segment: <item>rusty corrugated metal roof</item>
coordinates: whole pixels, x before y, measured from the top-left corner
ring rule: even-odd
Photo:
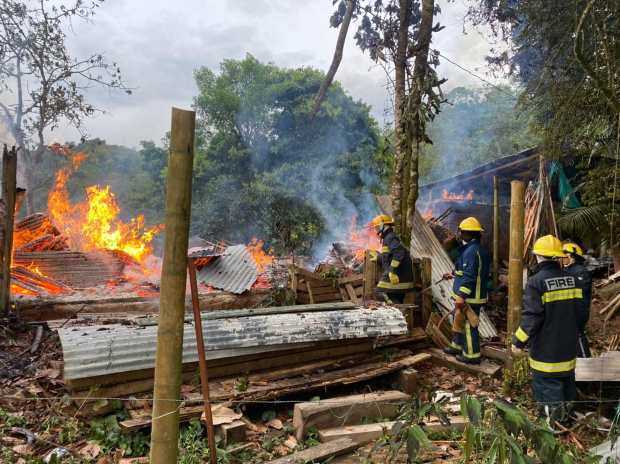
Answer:
[[[250,288],[257,279],[258,273],[256,264],[244,245],[229,246],[220,257],[198,271],[197,275],[198,281],[210,286],[237,294],[242,293]]]
[[[347,310],[332,310],[256,315],[219,319],[206,318],[203,322],[203,331],[208,359],[237,356],[251,352],[271,351],[320,341],[370,338],[393,335],[403,335],[407,333],[407,325],[404,317],[398,309],[392,308],[368,309],[358,308]],[[64,359],[64,378],[70,380],[154,368],[157,334],[157,326],[136,327],[114,324],[59,329]],[[183,350],[183,364],[198,361],[197,349],[193,323],[186,323],[184,327]]]
[[[451,273],[454,269],[454,265],[428,225],[417,210],[414,216],[412,228],[410,253],[415,258],[430,257],[432,261],[432,279],[433,283],[439,281],[445,273]],[[433,284],[432,289],[432,293],[436,304],[444,314],[448,314],[453,308],[453,301],[451,300],[452,288],[452,282],[444,280],[438,284]],[[492,338],[498,336],[496,328],[482,309],[480,316],[479,328],[480,334],[483,338]]]

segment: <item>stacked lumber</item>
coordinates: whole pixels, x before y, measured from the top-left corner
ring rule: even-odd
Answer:
[[[107,252],[87,253],[71,251],[39,251],[35,252],[16,252],[13,261],[14,266],[35,267],[44,275],[69,287],[76,289],[94,287],[119,279],[122,275],[125,264],[124,260],[118,252]]]
[[[11,285],[19,288],[26,292],[31,292],[38,295],[44,294],[45,295],[67,294],[72,292],[72,289],[68,287],[61,282],[47,277],[38,273],[34,272],[27,268],[22,266],[17,266],[12,268],[11,269]]]
[[[296,302],[300,304],[310,304],[341,301],[350,301],[357,304],[361,303],[364,295],[364,274],[354,274],[349,276],[337,278],[330,278],[316,272],[311,272],[295,266],[290,266],[290,272],[291,278],[290,287],[296,295]]]

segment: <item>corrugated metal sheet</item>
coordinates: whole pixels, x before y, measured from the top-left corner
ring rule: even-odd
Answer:
[[[216,288],[221,289],[232,293],[239,294],[249,289],[257,279],[258,273],[256,264],[244,245],[235,245],[227,248],[223,255],[202,269],[197,274],[198,281]]]
[[[454,265],[426,222],[416,210],[412,227],[412,232],[410,252],[413,258],[431,257],[432,263],[432,279],[433,283],[439,281],[445,273],[451,273],[454,269]],[[452,281],[443,281],[438,284],[432,286],[433,297],[438,307],[446,314],[450,312],[453,307],[453,302],[451,298],[452,288]],[[491,338],[497,336],[497,331],[493,324],[483,310],[480,315],[480,322],[479,327],[480,335],[484,338]]]
[[[222,319],[207,319],[203,321],[203,331],[209,360],[217,352],[219,357],[236,356],[239,349],[254,347],[280,347],[284,345],[299,344],[330,340],[359,339],[392,335],[403,335],[407,333],[407,324],[401,312],[393,308],[381,308],[376,310],[356,309],[341,311],[323,311],[287,314],[274,314]],[[119,325],[102,325],[79,328],[59,329],[63,351],[65,380],[70,380],[152,368],[155,364],[157,326],[135,327]],[[184,333],[183,363],[197,362],[198,358],[193,324],[185,324]]]

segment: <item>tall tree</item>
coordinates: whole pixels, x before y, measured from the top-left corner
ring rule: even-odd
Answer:
[[[46,147],[45,132],[56,129],[62,120],[80,129],[85,118],[93,115],[98,109],[86,100],[85,91],[88,86],[97,85],[129,91],[123,84],[119,67],[114,63],[108,63],[102,54],[94,53],[86,57],[76,59],[71,56],[66,44],[66,31],[75,19],[89,20],[104,0],[83,1],[79,0],[65,3],[48,0],[29,1],[3,0],[0,4],[0,91],[2,95],[0,106],[2,116],[17,144],[23,148],[23,161],[18,168],[18,175],[26,187],[30,187],[32,171],[40,163]],[[32,208],[31,194],[27,205]]]
[[[440,11],[432,0],[376,0],[358,0],[352,17],[360,22],[355,37],[359,47],[370,54],[371,59],[383,65],[391,79],[393,71],[395,158],[391,191],[396,225],[404,241],[408,243],[411,220],[417,199],[418,155],[420,142],[429,141],[425,131],[425,123],[437,113],[442,99],[439,88],[442,82],[438,79],[434,69],[438,63],[438,53],[429,53],[432,33],[441,30],[440,24],[433,25],[433,16]],[[332,25],[339,25],[344,11],[341,4],[332,17]]]
[[[542,146],[550,158],[571,155],[584,169],[583,184],[579,187],[590,213],[568,211],[571,219],[581,218],[582,229],[592,229],[593,223],[583,218],[592,218],[595,210],[604,209],[604,219],[599,225],[606,242],[616,246],[616,253],[620,264],[620,175],[618,165],[620,141],[620,3],[616,0],[569,0],[562,2],[535,0],[508,2],[500,0],[473,0],[470,15],[475,24],[490,25],[494,34],[508,45],[508,49],[491,57],[491,63],[506,71],[523,86],[521,100],[524,106],[533,113],[542,136]]]

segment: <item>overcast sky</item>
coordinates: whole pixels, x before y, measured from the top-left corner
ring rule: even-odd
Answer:
[[[330,63],[338,30],[329,27],[329,17],[333,9],[332,0],[178,0],[174,2],[161,0],[111,0],[104,3],[91,23],[76,23],[69,39],[70,50],[78,57],[101,51],[120,65],[125,80],[134,90],[132,95],[100,89],[89,90],[88,98],[107,113],[90,120],[86,125],[89,136],[103,138],[106,142],[136,147],[142,139],[159,141],[169,128],[171,105],[189,108],[196,93],[192,72],[201,65],[216,70],[224,58],[244,58],[246,53],[284,67],[310,66],[326,70]],[[433,47],[460,64],[488,78],[484,58],[490,47],[480,32],[468,27],[464,34],[465,0],[440,1],[443,12],[439,21],[447,27],[433,37]],[[385,90],[386,80],[384,72],[356,47],[350,31],[341,65],[336,77],[351,95],[370,104],[374,115],[382,125],[386,122],[385,110],[390,104]],[[447,89],[461,85],[480,86],[484,83],[444,61],[439,71],[441,75],[448,78]],[[74,130],[62,128],[51,135],[51,141],[77,140],[80,135]]]

